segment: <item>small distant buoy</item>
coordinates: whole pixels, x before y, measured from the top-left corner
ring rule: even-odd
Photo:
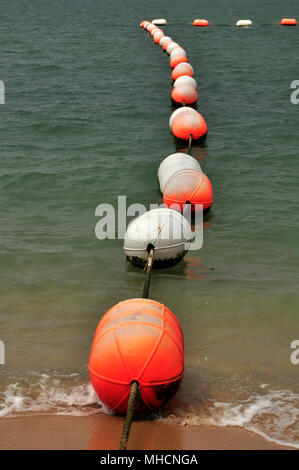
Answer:
[[[154,19],[152,22],[152,24],[158,25],[160,26],[165,25],[167,24],[167,20],[165,19]]]
[[[151,34],[151,35],[153,38],[155,34],[159,32],[162,32],[160,28],[155,27],[150,34]]]
[[[170,67],[173,68],[174,68],[181,63],[186,63],[188,61],[186,56],[184,55],[176,55],[170,58]]]
[[[148,32],[151,33],[154,28],[155,30],[156,26],[151,23],[147,28]]]
[[[175,49],[174,47],[170,53],[170,58],[172,58],[177,55],[183,55],[187,56],[186,52],[183,48],[176,46]]]
[[[211,206],[213,202],[213,195],[212,186],[210,180],[202,171],[193,169],[191,170],[182,170],[177,172],[171,177],[170,177],[165,186],[163,196],[163,202],[169,207],[176,205],[179,205],[180,209],[183,210],[185,204],[191,204],[191,208],[192,212],[196,209],[196,205],[203,205],[202,209],[205,210]]]
[[[145,21],[143,25],[143,29],[147,29],[147,27],[148,27],[150,23],[147,21]]]
[[[241,27],[248,27],[253,25],[253,24],[252,20],[248,19],[246,20],[238,20],[236,24],[236,26]]]
[[[192,86],[188,85],[181,85],[174,87],[172,91],[171,97],[174,103],[179,104],[183,104],[185,103],[187,105],[196,103],[198,97],[196,88]]]
[[[192,234],[190,225],[185,217],[183,217],[177,211],[166,208],[160,208],[151,210],[133,220],[129,225],[125,235],[124,246],[124,250],[128,260],[135,266],[144,267],[147,259],[149,247],[154,248],[153,268],[161,268],[173,266],[177,264],[184,257],[188,250]]]
[[[153,37],[154,41],[155,44],[159,44],[160,40],[164,37],[164,33],[162,32],[156,32]]]
[[[282,19],[280,24],[283,26],[296,26],[297,24],[297,20],[294,18],[286,18]]]
[[[112,411],[123,414],[127,412],[128,401],[132,382],[137,381],[140,395],[137,399],[136,406],[136,412],[153,411],[158,409],[176,393],[183,379],[184,373],[184,343],[182,330],[179,322],[172,312],[164,305],[155,301],[147,299],[130,299],[119,303],[111,308],[101,319],[96,330],[89,360],[89,374],[92,385],[101,402]]]
[[[143,20],[140,24],[140,28],[144,28],[144,26],[146,22],[146,20]]]
[[[168,40],[164,42],[163,41],[162,47],[164,51],[166,51],[168,46],[174,41],[170,40],[172,39]]]
[[[201,171],[200,165],[196,159],[189,155],[184,153],[174,153],[165,158],[160,165],[158,171],[158,179],[161,193],[163,193],[165,186],[167,182],[177,171],[189,169],[193,169]]]
[[[171,130],[173,134],[176,138],[184,141],[188,141],[191,134],[194,141],[198,140],[202,141],[206,138],[208,130],[205,120],[201,114],[194,110],[193,109],[193,113],[184,107],[184,112],[177,114],[174,118],[172,122]],[[180,87],[176,87],[175,90]]]
[[[175,67],[172,72],[172,78],[174,81],[181,76],[186,75],[193,77],[193,67],[188,63],[181,63]]]
[[[172,41],[173,40],[169,37],[167,36],[163,36],[165,37],[162,37],[159,43],[159,45],[163,46],[164,42],[168,41]]]
[[[195,19],[193,22],[193,26],[200,27],[205,27],[209,26],[209,21],[204,19]]]
[[[181,85],[190,85],[194,87],[195,88],[197,88],[197,84],[196,80],[192,77],[186,75],[180,77],[176,80],[175,81],[173,85],[175,87]]]
[[[169,127],[171,131],[172,129],[172,124],[175,117],[182,112],[186,111],[187,110],[192,112],[197,112],[194,108],[186,106],[184,106],[177,108],[171,115],[169,121]]]
[[[169,44],[166,50],[166,51],[169,55],[174,48],[179,47],[179,45],[177,43],[173,42]]]

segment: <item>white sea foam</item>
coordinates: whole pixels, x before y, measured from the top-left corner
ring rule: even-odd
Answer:
[[[32,373],[29,378],[11,383],[6,386],[4,392],[0,392],[0,418],[18,416],[30,414],[36,414],[40,415],[47,414],[83,416],[99,413],[111,414],[99,400],[90,383],[83,383],[75,384],[78,380],[77,374],[50,376],[46,374],[37,375]]]
[[[178,417],[173,415],[161,419],[184,426],[189,425],[212,425],[224,427],[227,426],[235,426],[242,427],[255,433],[260,435],[268,440],[281,445],[293,447],[299,449],[299,396],[291,391],[288,390],[270,391],[264,395],[253,395],[247,399],[239,402],[240,403],[209,402],[197,409],[192,409]]]
[[[222,402],[210,399],[196,407],[178,410],[176,415],[159,418],[172,424],[185,425],[200,425],[233,426],[242,427],[278,444],[299,449],[299,395],[289,390],[269,390],[270,386],[263,384],[260,395],[253,394],[246,399],[240,400],[236,403]],[[7,418],[28,415],[48,415],[46,414],[77,416],[87,416],[98,413],[112,414],[107,408],[100,402],[90,383],[82,378],[79,374],[38,374],[30,371],[27,376],[20,378],[10,377],[4,391],[0,393],[0,418]]]

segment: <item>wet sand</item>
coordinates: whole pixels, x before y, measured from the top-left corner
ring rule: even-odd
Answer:
[[[123,422],[122,418],[103,415],[95,415],[87,417],[57,416],[32,416],[17,418],[0,419],[0,450],[31,449],[102,450],[111,450],[118,449]],[[130,436],[128,449],[165,450],[185,449],[192,450],[212,450],[216,449],[239,450],[277,450],[286,448],[269,442],[255,434],[237,427],[191,426],[185,427],[166,424],[158,421],[135,421],[132,426]]]

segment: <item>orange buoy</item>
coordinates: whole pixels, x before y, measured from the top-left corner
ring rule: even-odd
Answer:
[[[185,63],[188,62],[187,58],[186,56],[181,54],[182,55],[175,55],[175,56],[170,58],[170,67],[173,68],[174,68],[181,63]]]
[[[198,96],[196,88],[188,84],[182,84],[184,85],[179,85],[173,88],[171,95],[171,99],[173,100],[174,104],[183,104],[185,103],[187,105],[196,103]]]
[[[181,76],[186,75],[193,77],[193,70],[192,66],[188,63],[180,63],[173,69],[172,74],[172,79],[175,80]]]
[[[184,347],[182,330],[178,320],[170,310],[162,304],[152,300],[144,299],[130,299],[119,303],[110,309],[102,318],[96,330],[89,360],[89,369],[90,379],[94,389],[102,402],[111,410],[124,414],[126,414],[131,383],[136,380],[139,384],[140,396],[137,400],[136,411],[155,410],[159,408],[175,394],[179,387],[184,375]]]
[[[280,24],[284,26],[296,26],[297,24],[297,20],[294,18],[286,18],[282,19]]]
[[[144,20],[140,23],[140,28],[144,28],[144,24],[147,22]]]
[[[162,32],[159,32],[155,33],[153,37],[154,41],[155,44],[159,44],[160,40],[164,37],[164,33]]]
[[[213,194],[212,185],[209,179],[201,170],[193,169],[185,169],[177,172],[169,178],[164,187],[163,200],[164,204],[173,209],[179,207],[182,212],[185,204],[191,204],[191,212],[200,209],[206,210],[213,204]]]
[[[193,22],[193,26],[200,27],[205,27],[209,26],[209,21],[204,19],[195,19]]]
[[[185,109],[183,107],[183,111],[175,115],[172,121],[171,128],[172,133],[176,138],[184,141],[188,141],[191,134],[194,141],[202,141],[206,138],[208,131],[207,125],[205,120],[201,114],[195,110]],[[183,85],[178,85],[175,89],[179,87]]]

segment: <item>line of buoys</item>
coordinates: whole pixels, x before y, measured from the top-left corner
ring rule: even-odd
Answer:
[[[298,21],[294,18],[284,18],[278,23],[271,23],[267,24],[263,23],[262,25],[256,23],[256,26],[260,26],[275,25],[279,24],[283,26],[296,26]],[[240,19],[234,24],[221,24],[219,25],[215,24],[212,26],[227,26],[248,27],[253,26],[253,21],[249,19]],[[167,21],[164,19],[160,19],[154,20],[151,23],[147,21],[143,21],[139,26],[145,29],[151,24],[157,26],[166,25]],[[209,21],[205,19],[195,19],[191,24],[196,27],[206,27],[210,25]]]
[[[179,107],[170,115],[169,125],[171,132],[178,141],[191,144],[196,141],[202,141],[206,138],[208,131],[207,125],[202,115],[192,107],[197,103],[197,84],[193,76],[193,68],[187,61],[187,55],[175,51],[181,51],[181,46],[167,35],[165,39],[160,40],[160,44],[165,51],[170,55],[170,65],[172,69],[172,78],[174,81],[171,95],[171,99],[174,105]],[[189,154],[182,158],[182,154],[172,154],[163,161],[160,166],[158,172],[158,178],[163,198],[164,204],[170,207],[174,204],[182,211],[185,204],[190,204],[192,211],[196,206],[196,204],[201,204],[204,210],[209,209],[213,202],[213,194],[212,185],[209,179],[202,171],[198,163]],[[199,26],[206,26],[208,22],[205,20],[199,20],[195,23]]]
[[[150,276],[152,267],[167,267],[175,265],[184,257],[190,246],[192,235],[190,224],[181,212],[185,203],[191,204],[191,210],[199,202],[206,209],[212,202],[212,192],[210,180],[202,171],[198,162],[189,155],[179,154],[170,155],[161,163],[158,173],[160,187],[166,207],[149,211],[133,220],[126,231],[124,243],[124,252],[131,263],[138,267],[145,267],[146,274],[142,299],[133,299],[122,302],[113,307],[103,316],[96,330],[89,361],[90,380],[101,401],[112,410],[126,415],[120,446],[121,450],[126,449],[132,420],[135,412],[158,409],[175,394],[181,383],[184,375],[184,346],[182,329],[177,319],[169,309],[160,303],[148,299]],[[202,138],[208,133],[204,119],[196,110],[185,105],[197,102],[197,84],[193,78],[193,70],[187,59],[185,51],[161,30],[157,25],[166,24],[166,20],[159,19],[154,22],[143,21],[140,26],[151,34],[155,44],[159,44],[170,56],[170,62],[174,84],[171,97],[176,103],[184,105],[172,114],[169,124],[174,135],[184,139],[189,139],[189,147],[192,139]],[[176,211],[169,207],[176,203]]]

